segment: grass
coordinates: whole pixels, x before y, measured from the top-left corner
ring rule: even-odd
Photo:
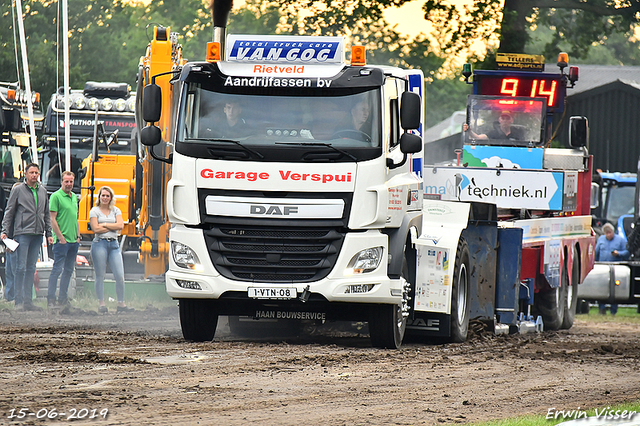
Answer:
[[[138,296],[135,291],[128,291],[136,284],[127,282],[125,284],[126,305],[139,310],[144,310],[151,306],[158,309],[176,306],[176,302],[168,296],[164,297],[154,297]],[[89,311],[97,311],[98,307],[98,302],[92,288],[90,291],[78,281],[76,295],[71,301],[73,307]],[[117,304],[115,298],[115,291],[108,286],[114,284],[107,280],[105,283],[105,304],[111,311],[115,312]],[[8,302],[3,299],[0,302],[0,310],[10,310],[14,309],[14,302]],[[33,300],[35,305],[46,309],[47,305],[47,298],[39,297]]]
[[[563,419],[561,412],[557,419],[546,419],[547,413],[535,416],[526,416],[496,421],[478,423],[474,423],[473,426],[550,426],[573,420],[579,415],[581,420],[584,416],[580,413],[586,412],[589,417],[596,417],[596,408],[587,410],[577,407],[565,407],[564,411],[575,410],[580,414],[568,415]],[[597,407],[598,414],[602,414],[602,410],[606,410],[604,416],[611,411],[615,411],[620,410],[621,415],[623,411],[640,413],[640,401],[631,402],[612,406]],[[640,424],[640,414],[635,414],[632,419]],[[616,421],[622,422],[622,418]]]
[[[607,310],[607,315],[601,315],[599,314],[597,305],[592,305],[588,314],[577,314],[576,319],[594,323],[613,322],[623,323],[640,324],[640,314],[638,314],[636,306],[623,307],[619,307],[617,314],[614,316],[610,315]]]

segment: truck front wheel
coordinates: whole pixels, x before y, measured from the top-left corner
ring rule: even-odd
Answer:
[[[218,316],[215,301],[206,299],[179,299],[179,306],[180,321],[184,339],[188,341],[199,342],[211,341],[214,336],[218,320]]]
[[[406,320],[402,315],[402,310],[400,305],[380,305],[372,309],[369,324],[369,328],[372,346],[380,348],[398,349],[401,345],[406,325]]]
[[[369,329],[372,346],[380,348],[398,349],[401,345],[405,333],[407,317],[404,313],[406,309],[408,313],[408,305],[409,291],[411,287],[409,269],[405,254],[403,265],[401,279],[403,286],[403,299],[401,305],[380,305],[372,308],[369,321]]]
[[[578,303],[578,284],[580,277],[580,266],[578,260],[577,250],[574,247],[573,254],[573,261],[571,271],[572,284],[570,287],[567,281],[566,293],[567,295],[563,319],[561,329],[569,329],[573,326]]]
[[[451,325],[450,342],[464,342],[467,338],[469,322],[469,306],[468,299],[469,289],[470,257],[467,243],[464,239],[460,238],[456,254],[452,290],[451,321]]]

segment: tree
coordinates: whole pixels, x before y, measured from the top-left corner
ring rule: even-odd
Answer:
[[[615,32],[619,32],[631,37],[636,25],[640,20],[640,0],[629,0],[622,2],[607,0],[505,0],[502,8],[500,0],[474,0],[473,5],[465,6],[461,12],[455,5],[438,0],[427,0],[424,5],[425,19],[432,21],[439,28],[442,38],[446,40],[446,49],[452,52],[459,52],[469,45],[471,40],[480,39],[489,40],[496,30],[499,34],[499,52],[507,52],[516,53],[523,52],[529,39],[528,28],[532,25],[551,26],[555,33],[553,38],[545,48],[546,53],[556,49],[557,44],[566,43],[573,57],[583,57],[587,55],[592,43],[600,41]]]
[[[122,0],[71,0],[69,4],[69,32],[70,82],[71,88],[82,88],[87,80],[126,82],[131,84],[135,83],[136,64],[147,43],[143,35],[136,35],[137,27],[135,8]],[[58,2],[27,0],[23,2],[23,16],[32,89],[40,92],[44,101],[62,84],[63,76],[62,61],[62,26],[59,18],[60,14]],[[2,4],[3,21],[11,24],[0,27],[0,40],[2,40],[0,55],[0,81],[22,81],[22,71],[17,72],[18,67],[13,47],[20,44],[13,38],[17,31],[12,15],[12,4]],[[18,56],[21,68],[21,56]]]

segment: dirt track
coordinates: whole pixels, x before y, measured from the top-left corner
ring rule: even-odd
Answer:
[[[547,414],[550,409],[574,410],[640,399],[640,342],[637,325],[607,323],[595,325],[579,316],[572,330],[521,336],[495,336],[481,332],[465,343],[444,345],[406,344],[398,352],[370,348],[368,337],[329,328],[307,329],[303,337],[241,339],[229,335],[226,319],[220,319],[219,336],[214,342],[201,344],[185,343],[181,336],[176,308],[161,311],[151,309],[126,315],[98,316],[94,314],[26,313],[0,312],[0,331],[3,335],[0,350],[0,424],[68,424],[73,413],[85,418],[72,424],[135,425],[145,424],[162,425],[206,424],[225,425],[266,424],[314,425],[395,424],[463,424],[484,420],[505,418],[523,414]],[[18,417],[20,408],[34,415],[10,419],[11,412]],[[58,415],[56,420],[36,419],[44,414]]]

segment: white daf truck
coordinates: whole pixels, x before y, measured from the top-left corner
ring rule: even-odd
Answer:
[[[412,240],[420,233],[422,200],[421,179],[423,79],[422,71],[367,65],[362,50],[355,49],[347,63],[343,37],[223,36],[210,43],[208,61],[183,63],[174,55],[175,67],[163,75],[150,73],[143,99],[143,116],[148,125],[141,132],[142,143],[153,147],[162,141],[171,145],[172,174],[167,187],[167,214],[173,225],[170,232],[170,260],[166,280],[167,293],[178,301],[184,339],[195,341],[212,340],[220,314],[259,318],[325,321],[334,320],[368,321],[373,346],[399,348],[403,338],[415,274],[416,254]],[[148,56],[160,51],[179,51],[171,46],[163,50],[157,46],[172,43],[165,29],[157,29]],[[165,79],[162,90],[156,80]]]

